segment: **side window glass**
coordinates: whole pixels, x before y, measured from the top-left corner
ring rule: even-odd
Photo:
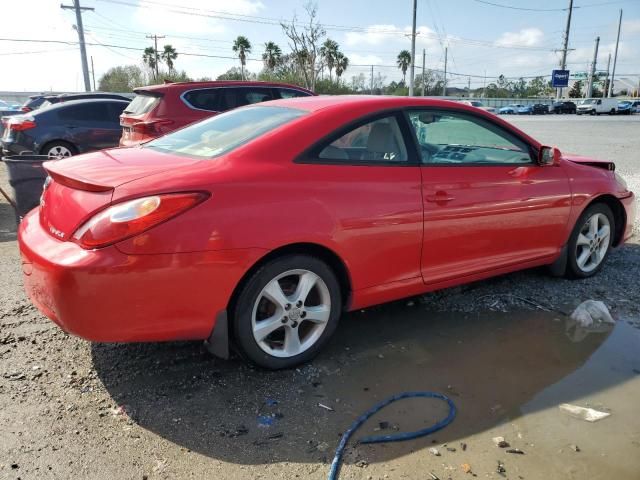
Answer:
[[[218,90],[214,89],[202,89],[198,90],[193,90],[186,93],[183,98],[192,107],[203,110],[214,111],[218,110]]]
[[[108,115],[108,121],[119,124],[120,122],[120,116],[127,105],[126,103],[114,103],[116,102],[108,104],[109,117]]]
[[[273,99],[273,96],[271,90],[267,88],[237,88],[238,100],[238,106],[240,106],[268,101]]]
[[[487,121],[462,114],[434,111],[410,111],[409,116],[410,122],[414,129],[419,144],[422,163],[447,165],[456,164],[527,164],[532,162],[527,144]]]
[[[59,118],[66,121],[75,121],[79,122],[96,121],[108,121],[109,114],[106,105],[103,103],[92,103],[88,104],[76,105],[61,109],[58,113]]]
[[[281,99],[300,97],[308,96],[309,95],[304,92],[291,89],[279,88],[278,91]]]
[[[319,154],[319,159],[336,160],[350,160],[358,162],[379,162],[383,163],[392,162],[407,162],[408,156],[400,128],[395,117],[391,116],[370,122],[353,129],[322,149]]]
[[[219,105],[218,109],[221,111],[226,111],[235,108],[239,106],[236,99],[236,89],[232,88],[221,88],[219,91]]]

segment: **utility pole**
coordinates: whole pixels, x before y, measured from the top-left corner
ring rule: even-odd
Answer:
[[[599,45],[600,37],[598,36],[595,41],[594,54],[589,76],[586,94],[586,98],[592,98],[592,91],[594,80],[596,69],[598,49]]]
[[[159,81],[159,62],[158,47],[157,43],[158,39],[162,39],[166,37],[164,36],[160,36],[153,34],[155,35],[147,35],[146,38],[153,39],[154,39],[155,64],[155,73],[156,81]]]
[[[410,73],[409,92],[409,96],[414,96],[414,82],[415,68],[414,70],[415,62],[415,52],[416,30],[416,22],[417,4],[417,0],[413,0],[413,19],[412,26],[411,49],[411,56]]]
[[[72,6],[60,4],[62,9],[71,9],[75,10],[76,18],[76,29],[78,33],[81,57],[82,66],[85,90],[87,92],[91,91],[91,86],[89,76],[85,42],[82,18],[82,11],[93,11],[95,8],[87,7],[80,7],[80,0],[73,0],[74,5]]]
[[[486,98],[486,70],[484,70],[483,90],[483,98]]]
[[[425,94],[425,71],[426,53],[426,49],[423,48],[423,52],[422,69],[422,95],[424,98]]]
[[[611,80],[609,84],[608,93],[609,97],[613,96],[613,85],[614,81],[618,50],[621,28],[621,24],[623,12],[622,8],[620,11],[618,30],[617,35],[616,45],[614,55],[613,67],[612,69]]]
[[[561,66],[562,71],[566,69],[566,62],[568,47],[570,29],[572,13],[573,5],[573,0],[569,0],[569,4],[567,20],[564,38],[562,53]],[[558,88],[556,91],[556,99],[561,98],[562,94],[562,88]]]
[[[94,67],[93,58],[92,56],[90,57],[91,63],[91,68],[93,84],[93,91],[96,91],[95,76],[95,72]]]
[[[609,80],[610,67],[611,57],[611,53],[609,53],[608,58],[607,66],[605,83],[605,87],[608,91],[603,91],[603,96],[608,98],[609,96],[608,92]]]
[[[374,67],[375,66],[371,65],[371,69],[370,88],[370,94],[373,95],[374,81],[374,76],[373,78],[374,72]]]
[[[446,92],[447,86],[446,88],[447,82],[447,63],[448,51],[448,47],[445,47],[445,54],[444,69],[444,73],[443,92],[443,96],[447,97],[446,96],[447,94]]]
[[[468,77],[468,95],[470,99],[471,95],[471,85],[470,87],[471,81],[471,77]]]

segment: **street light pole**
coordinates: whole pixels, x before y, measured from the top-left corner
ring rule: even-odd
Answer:
[[[413,0],[413,19],[412,26],[411,49],[411,56],[410,73],[409,92],[409,96],[414,96],[414,78],[415,72],[414,68],[415,62],[415,51],[416,29],[416,22],[417,4],[417,0]]]
[[[613,96],[613,85],[614,81],[618,50],[621,28],[621,24],[623,12],[622,8],[620,11],[618,30],[617,35],[616,45],[614,53],[614,58],[612,72],[611,76],[611,80],[609,84],[608,95],[609,97]]]

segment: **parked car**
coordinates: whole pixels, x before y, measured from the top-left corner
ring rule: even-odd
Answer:
[[[636,100],[632,101],[632,112],[635,113],[640,113],[640,100]]]
[[[28,97],[28,100],[21,106],[20,110],[26,113],[38,109],[45,101],[45,95],[33,95]]]
[[[572,114],[576,114],[576,104],[571,101],[560,101],[558,102],[554,102],[552,106],[551,113],[560,114],[565,114],[563,113]]]
[[[517,114],[525,114],[532,115],[533,113],[533,105],[523,105],[517,109]]]
[[[39,108],[45,108],[52,105],[64,102],[89,99],[107,99],[120,100],[130,102],[133,96],[130,94],[124,94],[104,92],[87,92],[83,93],[67,93],[52,95],[47,95],[44,97],[44,101]]]
[[[625,114],[630,115],[628,114],[634,113],[634,109],[633,104],[631,101],[625,100],[626,101],[622,101],[618,102],[616,114]]]
[[[475,107],[481,109],[490,113],[496,113],[496,109],[493,107],[485,106],[482,102],[474,100],[461,100],[458,102],[466,105]]]
[[[418,97],[323,96],[280,100],[236,109],[181,129],[136,148],[114,149],[44,164],[49,174],[40,207],[25,216],[18,233],[25,287],[33,303],[64,330],[94,341],[115,342],[207,339],[210,350],[226,357],[231,339],[246,359],[268,369],[288,368],[309,360],[329,341],[343,312],[531,267],[550,265],[554,274],[577,278],[591,277],[601,269],[611,249],[631,237],[635,215],[634,195],[615,171],[613,162],[561,154],[558,149],[543,145],[501,118],[459,103]]]
[[[599,115],[603,113],[610,114],[614,114],[616,113],[618,101],[614,98],[591,98],[589,99],[585,99],[579,102],[576,113],[579,115],[584,114]]]
[[[3,100],[0,100],[0,111],[13,111],[17,109],[15,108],[14,107],[14,106]]]
[[[537,103],[539,104],[534,104],[532,107],[532,113],[535,114],[548,114],[549,112],[549,105],[545,104],[543,104]]]
[[[100,149],[117,146],[121,132],[119,116],[128,103],[122,100],[102,99],[90,99],[65,102],[25,114],[9,118],[5,126],[5,131],[1,142],[4,153],[9,155],[32,154],[46,155],[52,158],[61,158]]]
[[[208,82],[181,82],[150,86],[133,90],[136,95],[121,116],[122,134],[120,146],[134,146],[180,128],[194,122],[240,106],[276,99],[316,95],[310,91],[297,86],[284,84],[261,82],[218,81]]]
[[[524,105],[520,104],[512,104],[507,106],[499,108],[498,111],[499,114],[516,114],[518,111],[518,109],[524,107]]]

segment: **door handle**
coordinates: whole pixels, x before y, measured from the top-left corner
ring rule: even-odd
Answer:
[[[427,202],[442,203],[446,203],[451,201],[455,199],[455,197],[442,193],[438,193],[440,194],[430,195],[426,195],[425,198]]]

